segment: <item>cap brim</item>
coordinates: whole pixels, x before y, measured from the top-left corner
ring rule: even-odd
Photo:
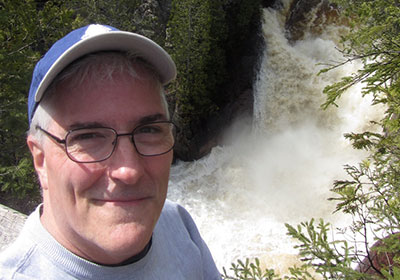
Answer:
[[[81,41],[71,47],[60,56],[50,68],[42,80],[36,92],[35,99],[36,103],[40,101],[44,92],[56,76],[67,66],[72,62],[80,57],[90,53],[101,51],[110,51],[114,50],[121,51],[130,51],[141,57],[154,66],[160,76],[162,85],[165,85],[175,79],[176,75],[176,66],[169,54],[151,40],[138,34],[121,31],[114,31],[92,36]]]

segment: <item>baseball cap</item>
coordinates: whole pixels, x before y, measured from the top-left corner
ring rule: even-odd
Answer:
[[[102,51],[130,51],[134,53],[145,60],[153,66],[160,76],[162,85],[166,85],[176,78],[176,67],[174,62],[170,56],[166,51],[153,41],[141,35],[135,33],[123,31],[107,25],[92,24],[87,26],[74,30],[56,42],[36,65],[34,70],[28,98],[28,118],[30,124],[37,106],[41,100],[46,89],[60,72],[73,61],[87,54]]]

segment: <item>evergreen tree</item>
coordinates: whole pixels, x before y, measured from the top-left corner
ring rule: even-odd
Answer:
[[[1,0],[0,5],[0,54],[0,144],[2,148],[0,152],[0,174],[1,198],[4,199],[12,195],[20,198],[27,197],[29,202],[39,200],[39,188],[36,182],[29,152],[25,144],[25,138],[28,127],[26,111],[29,86],[34,65],[48,47],[58,38],[70,30],[74,22],[73,11],[49,1],[39,6],[34,0]]]
[[[225,71],[225,56],[223,48],[221,46],[225,40],[226,36],[226,27],[224,18],[223,1],[219,0],[215,1],[187,0],[173,0],[172,5],[168,31],[168,42],[170,46],[170,52],[177,65],[179,76],[178,81],[172,86],[172,92],[177,96],[177,107],[184,119],[194,119],[205,118],[218,109],[217,103],[212,99],[219,94],[216,91],[218,84],[223,78]]]

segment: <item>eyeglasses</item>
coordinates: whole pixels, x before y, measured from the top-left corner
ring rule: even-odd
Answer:
[[[35,128],[40,130],[57,142],[64,145],[66,153],[72,161],[80,163],[91,163],[100,162],[110,158],[116,148],[118,137],[123,136],[130,136],[133,144],[139,155],[146,156],[156,156],[165,154],[173,149],[175,142],[176,126],[171,121],[158,121],[140,125],[134,128],[132,132],[119,134],[112,128],[104,127],[82,128],[75,129],[68,131],[64,139],[59,138],[38,126]]]

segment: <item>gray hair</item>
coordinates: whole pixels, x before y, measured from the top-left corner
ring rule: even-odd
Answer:
[[[53,80],[51,84],[46,90],[33,116],[28,133],[29,135],[33,135],[40,141],[42,141],[42,133],[38,133],[36,127],[39,126],[47,130],[50,123],[54,112],[54,101],[57,97],[56,90],[57,86],[64,81],[68,81],[68,86],[72,88],[80,86],[85,81],[89,81],[98,84],[113,81],[115,74],[120,74],[124,73],[137,80],[148,80],[154,84],[155,88],[159,91],[164,109],[169,120],[168,102],[167,103],[163,86],[159,75],[152,65],[140,58],[129,52],[100,52],[87,55],[77,60],[68,66]],[[145,76],[138,74],[138,70],[144,70]]]

